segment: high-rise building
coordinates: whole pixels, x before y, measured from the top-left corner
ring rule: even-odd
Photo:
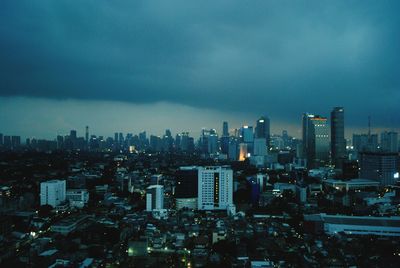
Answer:
[[[176,207],[178,210],[184,208],[184,207],[192,209],[197,209],[198,185],[198,166],[190,166],[188,167],[181,167],[177,170],[175,175],[176,177],[176,182],[175,195]]]
[[[225,167],[217,166],[212,167],[198,167],[198,210],[226,210],[228,206],[233,204],[233,173],[232,169]]]
[[[242,140],[243,142],[248,143],[253,143],[254,139],[253,127],[251,126],[243,126],[241,130]]]
[[[218,135],[215,133],[211,133],[208,139],[208,152],[209,154],[213,154],[217,153],[219,149],[218,146]]]
[[[66,181],[64,180],[49,180],[51,181],[42,182],[40,185],[40,205],[49,205],[53,207],[53,208],[65,202],[66,198]]]
[[[270,143],[270,121],[268,117],[264,116],[263,116],[257,120],[255,132],[255,137],[258,138],[265,138],[268,147],[269,149]]]
[[[4,145],[3,144],[3,135],[4,134],[0,133],[0,146]]]
[[[86,126],[85,129],[85,139],[87,146],[89,143],[89,126]]]
[[[254,140],[253,155],[258,156],[263,156],[267,155],[267,146],[266,139],[264,138],[255,138]]]
[[[399,179],[399,153],[381,152],[361,152],[359,156],[360,170],[360,178],[371,179],[380,182],[383,186],[395,184]]]
[[[146,211],[150,211],[163,209],[164,207],[164,187],[161,185],[150,185],[146,190]]]
[[[238,150],[239,142],[237,138],[235,137],[230,137],[229,141],[228,152],[228,158],[231,160],[236,161],[238,158]]]
[[[344,160],[346,159],[346,142],[344,134],[344,111],[343,107],[335,107],[331,113],[331,145],[332,161],[336,168],[341,168]]]
[[[383,151],[392,152],[398,152],[399,150],[398,137],[398,133],[396,132],[391,131],[389,132],[386,131],[381,133],[381,148]]]
[[[70,139],[74,141],[75,140],[77,139],[77,131],[75,130],[71,130],[70,133]]]
[[[11,136],[6,135],[6,136],[3,137],[3,144],[6,149],[11,149],[12,147]]]
[[[19,136],[13,136],[11,137],[12,149],[16,149],[20,147],[21,145],[21,137]]]
[[[355,151],[359,152],[368,151],[377,151],[378,149],[378,135],[376,134],[353,134],[353,141],[352,143]]]
[[[318,115],[313,115],[307,113],[303,115],[303,144],[304,156],[306,156],[308,168],[314,168],[322,166],[328,163],[329,159],[329,136],[328,132],[327,119]]]
[[[229,136],[229,133],[228,122],[224,121],[223,124],[223,129],[222,136]]]
[[[119,141],[118,138],[118,134],[116,131],[114,134],[114,144],[117,145],[118,145]]]

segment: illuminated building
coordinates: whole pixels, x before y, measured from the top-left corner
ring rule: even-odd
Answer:
[[[198,167],[198,210],[226,210],[228,206],[233,204],[233,173],[232,169],[225,167],[211,167]]]
[[[327,119],[323,117],[306,113],[303,116],[303,145],[304,155],[307,159],[308,168],[314,168],[318,167],[323,166],[328,163],[329,159],[329,136],[328,132]]]

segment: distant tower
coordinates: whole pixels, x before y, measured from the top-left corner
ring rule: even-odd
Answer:
[[[262,116],[262,117],[258,119],[256,125],[255,134],[256,138],[265,138],[266,140],[267,147],[269,148],[270,144],[270,121],[268,117],[264,116]]]
[[[229,136],[228,122],[224,121],[223,124],[223,132],[222,136],[224,137]]]
[[[335,107],[331,113],[331,143],[332,161],[336,168],[341,168],[344,161],[346,157],[346,143],[344,135],[344,111],[343,107]]]
[[[328,132],[327,119],[318,115],[315,115],[307,113],[303,115],[303,145],[304,155],[307,159],[308,168],[315,168],[325,165],[329,159],[329,136]]]
[[[85,138],[87,145],[89,142],[89,126],[86,126],[85,131],[86,129],[85,134]]]

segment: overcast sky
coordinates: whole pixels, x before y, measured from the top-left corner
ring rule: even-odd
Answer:
[[[223,119],[229,121],[231,128],[246,124],[254,125],[260,115],[269,115],[273,132],[278,133],[284,128],[296,136],[300,136],[301,114],[307,112],[328,116],[333,106],[345,106],[347,137],[354,131],[363,131],[370,114],[374,128],[399,130],[400,122],[400,1],[163,1],[49,0],[0,0],[0,132],[7,134],[20,134],[26,137],[53,137],[57,134],[64,134],[72,128],[83,134],[85,124],[98,134],[111,135],[114,131],[137,132],[144,129],[159,135],[168,127],[175,133],[185,129],[197,134],[202,127],[221,129]]]

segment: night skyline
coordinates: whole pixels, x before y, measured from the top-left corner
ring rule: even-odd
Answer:
[[[371,115],[373,129],[377,132],[384,130],[399,131],[400,121],[398,110],[400,91],[398,75],[399,63],[399,19],[396,13],[399,8],[398,1],[308,2],[262,2],[251,5],[240,2],[213,2],[191,3],[180,1],[156,4],[123,2],[119,4],[94,1],[77,2],[53,1],[28,2],[2,1],[0,5],[0,112],[1,132],[31,137],[51,138],[58,134],[65,134],[72,128],[84,134],[84,126],[89,125],[95,134],[110,135],[115,131],[138,133],[143,130],[160,135],[169,127],[173,132],[190,131],[196,137],[202,127],[220,129],[223,121],[228,121],[232,129],[246,124],[254,126],[258,117],[265,115],[270,116],[272,133],[278,134],[285,128],[295,137],[301,137],[301,115],[306,112],[328,116],[334,106],[345,106],[346,137],[351,136],[353,132],[366,132],[367,118]]]

